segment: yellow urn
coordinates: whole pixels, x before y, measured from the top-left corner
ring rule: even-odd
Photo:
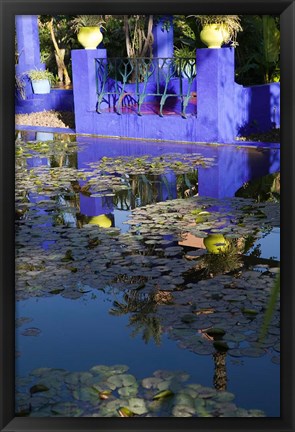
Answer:
[[[209,47],[207,48],[221,48],[221,45],[229,40],[229,34],[226,28],[221,24],[208,24],[203,27],[203,28],[200,34],[200,38],[203,43]]]
[[[218,253],[226,251],[229,245],[229,241],[227,239],[226,240],[222,234],[209,234],[203,241],[205,246],[208,251],[208,252],[218,254]]]
[[[112,222],[110,218],[109,218],[104,214],[101,215],[92,217],[91,217],[88,223],[90,224],[97,225],[100,227],[105,228],[109,228],[112,226]]]
[[[100,27],[81,27],[77,35],[77,38],[80,44],[86,49],[96,49],[97,47],[101,42],[103,38],[103,34],[101,32]]]

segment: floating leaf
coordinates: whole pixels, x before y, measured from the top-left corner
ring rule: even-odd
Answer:
[[[215,337],[226,335],[224,334],[227,333],[223,329],[215,327],[213,327],[209,329],[204,332],[210,336]]]
[[[153,400],[159,400],[167,398],[173,396],[174,394],[171,390],[167,389],[168,390],[164,390],[159,392],[155,395],[153,396]]]
[[[105,391],[101,391],[99,394],[99,398],[102,400],[104,400],[109,399],[109,398],[112,393],[110,390],[103,390]]]
[[[229,348],[228,344],[224,341],[218,341],[218,340],[213,342],[213,346],[214,346],[216,350],[221,351],[223,352],[228,350]]]
[[[196,321],[196,316],[193,314],[186,314],[181,317],[181,321],[185,323],[191,323],[195,321]]]
[[[64,291],[64,288],[60,288],[62,289],[55,289],[48,292],[51,294],[55,294],[53,295],[59,294]]]
[[[134,415],[134,414],[129,408],[125,407],[120,407],[117,411],[121,418],[122,417],[133,417]]]
[[[33,386],[30,389],[30,393],[31,395],[39,392],[45,392],[49,391],[49,388],[43,384],[37,384]]]
[[[24,336],[38,336],[41,332],[41,330],[37,328],[32,327],[27,329],[21,333]]]
[[[259,312],[257,310],[253,309],[242,308],[242,312],[247,315],[254,316],[258,314]]]

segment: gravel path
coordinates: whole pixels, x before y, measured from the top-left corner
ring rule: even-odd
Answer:
[[[75,127],[74,117],[74,113],[70,112],[48,111],[42,111],[44,112],[39,112],[28,114],[15,114],[15,123],[19,125],[40,126],[58,128],[70,128],[74,129]]]

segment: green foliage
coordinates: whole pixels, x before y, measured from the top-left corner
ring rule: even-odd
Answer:
[[[27,72],[27,75],[32,81],[36,81],[48,79],[50,83],[54,82],[55,78],[53,74],[50,71],[46,70],[32,69]]]
[[[232,45],[235,46],[237,45],[236,39],[239,32],[244,31],[240,23],[240,19],[239,15],[190,15],[195,18],[198,24],[202,27],[206,26],[204,25],[216,24],[225,28],[229,34],[228,39],[224,42],[228,44],[231,40]]]
[[[203,44],[200,39],[199,34],[200,32],[196,20],[192,17],[185,17],[185,15],[174,15],[173,19],[174,31],[174,46],[180,48],[184,45],[194,49],[203,47]]]
[[[77,33],[81,27],[103,27],[103,24],[105,24],[105,22],[101,15],[79,15],[72,19],[71,24],[71,28]]]
[[[279,17],[267,15],[263,16],[257,15],[226,16],[202,15],[191,16],[179,15],[173,15],[175,53],[177,58],[193,53],[195,49],[203,47],[199,36],[201,23],[210,22],[217,17],[231,23],[233,28],[236,32],[238,45],[236,49],[236,81],[241,84],[246,85],[262,84],[268,82],[280,82],[280,67],[279,63],[280,47],[280,32]],[[104,24],[104,45],[108,52],[108,57],[126,57],[126,45],[123,16],[119,15],[84,15],[80,16],[66,15],[55,15],[54,20],[54,31],[59,46],[65,50],[65,63],[71,75],[71,60],[70,53],[71,49],[75,49],[79,47],[72,25],[76,21],[76,30],[80,26],[90,22],[88,18]],[[51,16],[42,14],[39,18],[39,31],[41,54],[41,60],[55,76],[58,72],[56,63],[54,47],[52,43],[48,26]],[[136,21],[136,16],[129,15],[128,20],[130,25],[131,33],[135,23],[146,26],[148,15],[144,20]],[[155,24],[160,16],[154,16]],[[241,21],[236,21],[233,17],[238,17]],[[244,31],[239,31],[240,26]]]
[[[76,36],[71,28],[71,22],[74,17],[71,15],[68,16],[64,15],[56,15],[54,18],[54,32],[58,45],[61,49],[65,49],[65,55],[64,62],[71,76],[71,57],[70,53],[72,49],[76,49],[80,47],[77,40]],[[41,62],[46,64],[46,67],[55,75],[57,75],[58,71],[55,55],[55,51],[53,43],[51,39],[50,32],[48,25],[52,17],[48,15],[42,15],[38,17],[39,25],[39,34],[41,57]]]
[[[123,27],[124,23],[123,22],[123,18],[120,16],[107,15],[106,20],[105,29],[103,42],[106,49],[108,53],[108,57],[126,57],[127,55],[126,51],[125,36]]]
[[[235,194],[236,197],[249,198],[254,198],[258,202],[266,202],[264,201],[279,202],[280,200],[280,173],[272,173],[249,182],[244,184]]]
[[[246,15],[242,17],[242,24],[244,31],[238,38],[239,45],[236,51],[236,81],[244,85],[251,85],[267,83],[280,80],[280,68],[279,64],[280,48],[280,41],[279,18],[275,16]]]

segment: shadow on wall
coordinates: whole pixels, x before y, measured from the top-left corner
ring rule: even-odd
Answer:
[[[269,84],[261,85],[250,87],[244,87],[236,84],[236,104],[237,126],[237,130],[238,136],[243,136],[255,133],[264,133],[280,127],[280,83],[273,83]]]

